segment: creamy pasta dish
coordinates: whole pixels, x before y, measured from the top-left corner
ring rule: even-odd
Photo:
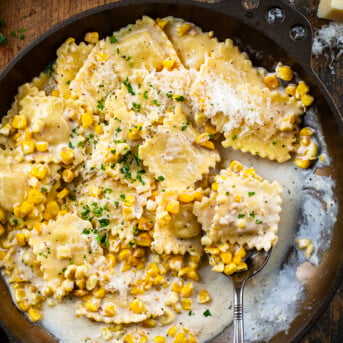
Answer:
[[[317,145],[313,138],[313,129],[301,125],[302,116],[313,101],[307,85],[296,78],[289,66],[278,64],[274,72],[254,67],[246,54],[239,51],[230,39],[220,43],[211,32],[205,33],[193,24],[174,17],[153,20],[147,16],[103,39],[95,32],[86,33],[85,42],[77,43],[69,37],[57,51],[57,58],[40,76],[21,86],[11,108],[2,120],[0,131],[0,266],[17,306],[33,323],[44,319],[46,309],[68,302],[72,304],[75,322],[85,320],[95,327],[94,336],[84,335],[81,342],[204,342],[204,328],[188,325],[196,315],[215,325],[218,318],[211,306],[218,303],[220,295],[212,293],[217,273],[206,269],[207,256],[212,269],[228,275],[248,269],[244,259],[247,249],[268,250],[277,243],[283,190],[276,181],[263,179],[254,168],[230,157],[230,151],[238,151],[272,161],[276,165],[292,159],[299,168],[308,168],[317,157]],[[213,336],[223,327],[213,329]],[[74,341],[63,337],[62,342]]]

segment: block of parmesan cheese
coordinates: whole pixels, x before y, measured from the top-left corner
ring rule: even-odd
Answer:
[[[318,9],[318,17],[332,20],[337,21],[343,22],[343,0],[321,0]]]

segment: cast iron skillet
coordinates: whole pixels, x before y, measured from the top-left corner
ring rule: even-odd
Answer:
[[[311,56],[312,34],[309,22],[300,14],[285,4],[277,0],[253,0],[259,6],[248,9],[242,5],[248,0],[227,0],[210,4],[188,0],[177,0],[172,3],[166,0],[126,0],[95,8],[84,12],[62,22],[45,33],[15,57],[0,75],[0,116],[4,116],[9,108],[17,91],[17,87],[40,73],[48,64],[56,58],[55,51],[70,35],[81,41],[87,31],[98,31],[101,37],[105,36],[146,14],[154,18],[171,15],[191,21],[208,31],[213,30],[220,40],[230,37],[244,51],[248,52],[255,65],[260,65],[272,70],[278,60],[290,66],[310,85],[312,94],[316,97],[315,108],[323,127],[323,131],[332,161],[330,168],[320,172],[330,175],[336,182],[335,194],[337,201],[342,201],[343,193],[342,167],[343,149],[342,118],[329,94],[310,66]],[[300,306],[300,314],[294,320],[288,333],[280,333],[271,340],[276,343],[298,341],[318,318],[331,299],[340,281],[343,270],[343,249],[342,251],[343,235],[339,233],[343,220],[343,215],[339,210],[337,221],[334,228],[331,247],[324,255],[312,282],[306,290],[306,298]],[[41,343],[57,342],[54,338],[39,326],[30,324],[13,304],[6,286],[0,277],[0,295],[1,299],[0,324],[5,330],[13,342],[34,343]],[[277,7],[285,14],[275,22],[269,22],[268,10]]]

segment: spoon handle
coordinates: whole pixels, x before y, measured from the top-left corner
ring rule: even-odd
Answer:
[[[244,336],[243,315],[243,294],[244,284],[238,284],[234,283],[234,312],[233,316],[234,330],[234,338],[233,343],[244,343]]]

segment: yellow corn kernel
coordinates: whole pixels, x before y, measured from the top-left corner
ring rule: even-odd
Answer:
[[[170,222],[171,218],[171,217],[168,212],[164,212],[162,215],[158,216],[157,217],[158,222],[161,226],[165,226],[166,225]]]
[[[153,226],[153,222],[147,218],[143,217],[141,217],[138,224],[138,229],[144,231],[149,231]]]
[[[27,199],[28,202],[35,205],[38,204],[42,203],[45,199],[45,197],[43,193],[42,193],[36,189],[30,189]]]
[[[174,68],[175,64],[175,60],[171,59],[172,58],[168,58],[162,61],[162,63],[163,67],[169,70],[170,71]]]
[[[178,195],[178,199],[180,202],[187,203],[193,202],[195,199],[195,198],[194,194],[191,194],[183,193]]]
[[[0,236],[1,236],[5,233],[5,229],[4,229],[3,225],[0,224]]]
[[[296,92],[296,85],[292,84],[289,84],[285,89],[285,91],[288,95],[295,96]]]
[[[167,332],[167,335],[172,337],[176,337],[175,336],[178,330],[178,327],[177,326],[173,326],[169,328]]]
[[[5,251],[0,251],[0,261],[4,260],[4,259],[7,254],[7,252]]]
[[[132,287],[130,291],[130,294],[135,295],[140,295],[145,293],[145,290],[143,288],[137,287]]]
[[[33,225],[33,229],[37,232],[38,235],[41,235],[42,233],[42,225],[41,223],[37,223]]]
[[[102,126],[98,124],[95,126],[95,130],[96,134],[100,135],[103,134],[104,131],[103,130]]]
[[[238,203],[241,202],[241,196],[240,195],[236,195],[235,197],[234,195],[234,201]]]
[[[20,212],[25,216],[32,212],[34,208],[34,205],[33,204],[26,201],[25,201],[21,204],[20,208]]]
[[[92,273],[94,274],[90,274],[86,282],[86,289],[89,291],[91,291],[97,286],[99,279],[97,275],[97,274]]]
[[[130,257],[132,256],[132,252],[128,249],[123,249],[119,252],[118,257],[120,261],[122,261],[126,260]]]
[[[225,267],[223,262],[219,262],[219,263],[214,264],[212,270],[220,273],[224,271],[224,267]],[[212,262],[211,263],[212,265]]]
[[[57,192],[57,197],[60,201],[61,200],[68,196],[69,192],[70,191],[66,188],[65,188],[58,193]]]
[[[183,332],[178,332],[175,337],[174,342],[175,343],[184,343],[188,342],[186,334]]]
[[[276,89],[280,86],[279,81],[275,74],[270,74],[272,75],[268,75],[264,78],[264,82],[269,89]]]
[[[212,183],[211,188],[212,190],[217,191],[218,189],[219,184],[217,183]]]
[[[239,162],[234,160],[233,162],[232,160],[229,166],[229,169],[232,170],[232,171],[237,173],[243,170],[243,165]]]
[[[193,268],[187,267],[185,268],[179,272],[179,277],[184,271],[186,276],[186,277],[190,279],[195,281],[199,281],[200,279],[200,278],[197,272]]]
[[[242,229],[243,228],[245,227],[246,223],[246,219],[244,218],[239,218],[237,221],[237,227]]]
[[[179,25],[177,29],[177,33],[179,37],[181,37],[186,33],[191,30],[192,26],[190,23],[184,23],[186,24]]]
[[[133,127],[129,129],[128,134],[128,138],[131,140],[138,140],[142,138],[141,136],[142,130],[142,125],[138,125],[137,127]]]
[[[62,177],[63,181],[66,181],[64,182],[69,183],[73,181],[75,176],[74,172],[72,170],[68,169],[64,169],[62,173]]]
[[[18,301],[18,305],[17,303],[19,309],[24,312],[28,311],[30,307],[29,303],[25,301],[20,301],[19,303]]]
[[[27,126],[27,120],[25,116],[21,115],[16,115],[13,117],[12,126],[13,128],[18,129],[25,129]]]
[[[201,304],[209,303],[211,300],[210,294],[209,294],[207,290],[200,290],[198,294],[198,302]]]
[[[309,106],[313,103],[314,99],[314,97],[309,94],[304,94],[301,96],[301,100],[304,106]]]
[[[300,141],[300,144],[303,146],[309,146],[311,141],[309,137],[310,136],[303,136]]]
[[[305,82],[301,81],[297,84],[296,91],[295,95],[297,99],[301,98],[301,96],[309,92],[309,88]]]
[[[131,207],[134,206],[134,205],[136,201],[135,197],[132,195],[127,195],[125,198],[124,202],[125,206]]]
[[[85,306],[87,311],[93,312],[97,312],[100,306],[100,303],[93,300],[89,300],[87,301]]]
[[[101,288],[98,289],[93,292],[93,293],[96,298],[100,298],[101,299],[105,297],[106,296],[106,292],[105,289]]]
[[[182,309],[187,311],[192,310],[192,300],[190,299],[181,299],[181,301],[180,301]]]
[[[99,61],[107,61],[109,57],[108,58],[108,54],[99,52],[94,56],[96,56],[96,60]]]
[[[130,303],[130,307],[129,305],[131,311],[137,314],[141,314],[146,312],[147,310],[143,302],[139,299],[135,299]]]
[[[41,152],[45,152],[48,151],[48,142],[36,142],[36,147],[37,151]]]
[[[193,293],[193,289],[194,289],[193,283],[189,282],[191,283],[188,283],[184,286],[182,287],[180,292],[183,297],[186,298],[191,297]]]
[[[222,260],[224,264],[229,264],[232,260],[232,253],[230,252],[225,252],[220,254],[221,260]]]
[[[66,39],[65,44],[70,44],[76,41],[75,40],[73,37],[70,37]]]
[[[6,218],[7,218],[5,211],[0,208],[0,222],[5,222]]]
[[[85,35],[84,40],[88,43],[92,44],[96,44],[99,40],[99,36],[98,32],[87,32]]]
[[[56,90],[52,90],[51,95],[51,96],[58,97],[60,94],[59,90],[55,89]]]
[[[166,207],[166,211],[167,211],[171,214],[178,214],[179,212],[180,207],[179,206],[179,201],[175,200],[170,200],[167,205]]]
[[[171,289],[173,292],[180,293],[183,287],[183,281],[181,280],[177,280],[179,281],[175,281],[172,285]]]
[[[26,236],[22,233],[18,233],[17,235],[16,233],[16,240],[18,245],[22,247],[26,245],[27,244],[27,240]]]
[[[196,137],[195,142],[197,144],[208,149],[213,150],[215,149],[214,143],[211,141],[210,140],[210,135],[207,133],[203,133],[201,134],[200,134]]]
[[[188,343],[197,343],[197,341],[195,337],[192,333],[190,333],[188,339]]]
[[[181,255],[175,255],[177,256],[173,256],[170,260],[169,265],[171,269],[179,271],[180,269],[181,271],[183,258]]]
[[[31,308],[27,311],[29,317],[32,322],[36,322],[42,319],[42,314],[40,310],[39,309]]]
[[[33,153],[35,150],[35,141],[31,139],[26,139],[21,142],[22,150],[25,155]]]
[[[104,311],[106,316],[112,317],[116,315],[116,312],[114,304],[108,303],[104,305],[103,308]]]
[[[163,28],[167,25],[168,21],[164,19],[158,18],[156,19],[156,23],[161,29],[165,29]]]
[[[43,215],[44,219],[48,219],[47,220],[56,218],[57,215],[60,209],[60,208],[57,202],[55,201],[49,201],[46,206],[45,211]]]
[[[193,195],[195,200],[197,201],[201,201],[203,197],[203,196],[202,192],[198,191],[196,192],[194,192]]]
[[[46,166],[39,164],[35,164],[37,165],[34,165],[30,172],[31,175],[36,177],[37,178],[41,180],[45,178],[47,176],[48,172],[48,170]]]
[[[301,129],[299,135],[302,136],[312,136],[314,132],[315,131],[311,128],[309,127],[305,127]]]
[[[232,263],[229,264],[224,267],[224,273],[228,275],[230,275],[234,273],[235,271],[236,273],[237,267],[236,269],[236,264],[232,262]]]
[[[234,257],[232,262],[237,265],[238,264],[242,262],[242,257],[236,254]]]
[[[151,277],[153,278],[157,277],[160,273],[160,270],[156,262],[152,262],[147,268],[146,270],[146,274]]]
[[[309,159],[304,159],[296,158],[295,161],[296,166],[299,166],[297,167],[305,169],[308,168],[310,166],[311,162]]]
[[[246,271],[248,268],[247,264],[244,262],[240,262],[242,263],[237,264],[236,269],[237,273],[238,272]]]
[[[81,121],[83,128],[88,128],[93,125],[94,121],[94,119],[93,115],[87,112],[83,114],[82,113],[81,120]]]
[[[110,254],[110,253],[106,255],[106,260],[108,261],[108,265],[109,267],[114,268],[116,264],[116,256],[114,254]]]
[[[291,81],[293,78],[293,73],[292,69],[288,66],[279,66],[277,69],[277,76],[281,79],[285,81]]]
[[[75,156],[74,151],[72,149],[65,147],[63,147],[60,152],[60,155],[65,163],[70,164],[73,160]]]
[[[156,336],[155,338],[154,336],[153,342],[158,343],[166,343],[166,338],[162,336]]]
[[[152,328],[156,327],[156,323],[157,324],[155,320],[151,319],[147,319],[142,322],[143,327],[148,328]]]
[[[136,240],[135,241],[138,246],[150,247],[152,242],[152,240],[151,236],[147,233],[140,233],[136,238]]]

